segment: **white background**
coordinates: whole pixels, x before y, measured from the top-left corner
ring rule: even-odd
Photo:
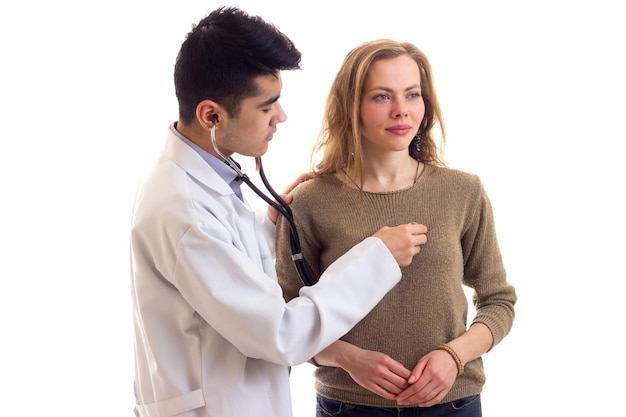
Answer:
[[[308,167],[307,155],[317,134],[326,93],[344,55],[360,42],[383,37],[416,43],[431,59],[448,133],[447,160],[450,166],[480,174],[492,201],[508,277],[518,290],[517,320],[508,339],[484,357],[488,380],[483,393],[484,416],[523,416],[618,415],[625,384],[623,287],[625,246],[623,149],[626,82],[624,14],[617,1],[328,1],[307,2],[246,0],[233,3],[276,24],[303,53],[303,71],[284,73],[283,105],[289,120],[280,127],[263,162],[268,176],[278,191]],[[0,8],[0,113],[2,128],[0,155],[0,332],[0,415],[132,416],[132,336],[129,286],[128,235],[132,199],[140,173],[162,143],[168,126],[178,116],[172,78],[175,56],[190,26],[221,3],[213,1],[135,1],[83,2],[38,0],[29,2],[3,2]],[[295,368],[292,380],[296,417],[314,416],[311,367],[304,365]]]

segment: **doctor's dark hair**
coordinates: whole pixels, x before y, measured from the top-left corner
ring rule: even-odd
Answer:
[[[288,37],[258,16],[251,16],[236,7],[227,7],[221,6],[192,27],[181,47],[177,57],[174,72],[175,89],[179,104],[179,120],[189,123],[195,120],[196,107],[203,100],[210,99],[223,106],[230,116],[237,117],[240,112],[240,100],[260,94],[255,78],[261,75],[270,75],[277,76],[277,71],[300,69],[301,54]]]

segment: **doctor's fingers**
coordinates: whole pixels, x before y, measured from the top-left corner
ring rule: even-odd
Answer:
[[[426,244],[427,240],[426,232],[428,231],[426,226],[422,224],[418,224],[414,222],[412,222],[406,225],[409,232],[413,238],[416,249],[416,253],[419,253],[422,245]]]
[[[427,242],[427,238],[426,234],[415,234],[417,235],[412,235],[412,238],[414,242],[414,244],[417,248],[417,254],[421,248],[421,246],[426,244]]]
[[[427,226],[423,224],[420,224],[415,222],[411,222],[405,225],[404,225],[409,233],[418,235],[425,234],[428,232]]]
[[[283,194],[288,194],[295,188],[300,184],[307,181],[308,180],[317,177],[317,174],[314,172],[309,172],[301,174],[300,174],[292,183],[287,186],[283,192]]]

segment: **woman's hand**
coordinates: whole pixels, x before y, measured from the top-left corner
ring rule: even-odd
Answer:
[[[385,354],[360,348],[342,340],[338,340],[314,357],[317,365],[339,367],[345,370],[354,381],[366,389],[384,398],[391,400],[396,399],[396,395],[402,392],[409,386],[407,380],[412,373],[401,364]]]
[[[385,354],[373,351],[357,348],[358,350],[351,361],[344,368],[355,382],[372,392],[386,399],[393,400],[409,386],[407,380],[412,373],[401,364]]]
[[[408,380],[411,385],[397,396],[396,400],[399,405],[418,405],[424,407],[428,407],[437,404],[442,400],[452,387],[457,375],[458,369],[455,361],[448,353],[442,350],[434,350],[421,358],[412,372]]]

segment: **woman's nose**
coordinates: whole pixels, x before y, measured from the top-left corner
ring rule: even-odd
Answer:
[[[405,104],[401,103],[397,103],[393,111],[393,117],[395,118],[399,118],[404,117],[408,115],[408,110]]]

